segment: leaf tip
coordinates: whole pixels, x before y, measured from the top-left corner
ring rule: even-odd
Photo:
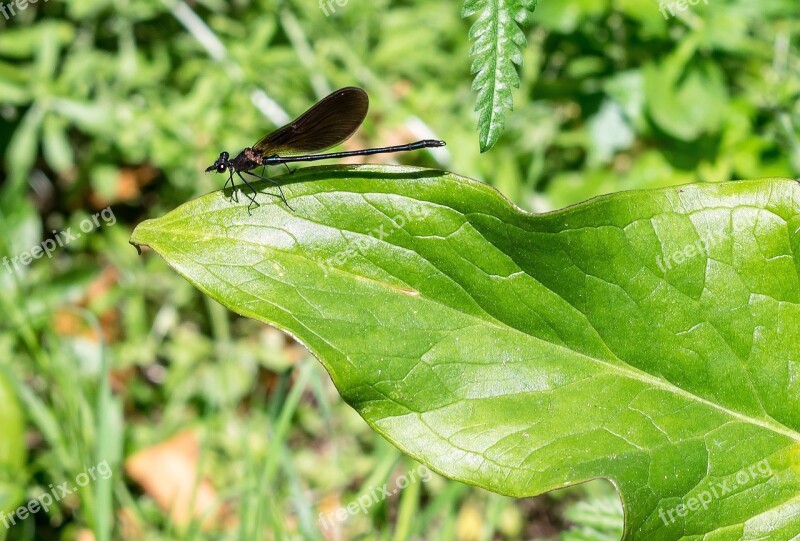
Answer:
[[[154,233],[158,230],[154,226],[157,220],[150,219],[142,222],[136,226],[129,240],[129,243],[136,248],[139,255],[143,254],[141,248],[143,246],[150,247],[154,237]]]

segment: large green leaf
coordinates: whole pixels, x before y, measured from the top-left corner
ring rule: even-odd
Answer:
[[[797,253],[800,243],[800,184],[789,180],[762,180],[621,193],[544,215],[523,214],[486,185],[448,174],[405,168],[311,168],[282,179],[293,212],[267,192],[258,196],[261,206],[248,215],[246,196],[234,204],[220,191],[190,202],[162,218],[141,223],[131,241],[151,247],[198,288],[235,312],[273,324],[296,336],[323,362],[342,395],[375,429],[407,453],[446,476],[508,495],[529,496],[596,478],[611,479],[619,490],[626,513],[626,539],[790,539],[800,537],[800,307],[800,283]]]

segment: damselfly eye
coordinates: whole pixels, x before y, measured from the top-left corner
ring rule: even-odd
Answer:
[[[226,165],[221,163],[217,165],[216,169],[218,173],[224,173],[226,170]]]

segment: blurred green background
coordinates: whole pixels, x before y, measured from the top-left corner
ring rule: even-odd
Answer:
[[[611,485],[601,481],[519,502],[418,472],[420,467],[378,437],[339,397],[322,367],[291,339],[259,323],[234,316],[192,288],[151,253],[140,258],[127,241],[134,225],[221,186],[224,177],[201,173],[222,150],[238,151],[332,90],[348,85],[364,86],[373,100],[369,117],[347,148],[396,144],[432,136],[448,141],[445,152],[393,156],[400,162],[446,169],[488,182],[522,208],[541,212],[620,190],[771,176],[800,177],[800,4],[795,0],[701,0],[695,4],[651,0],[542,0],[528,29],[520,87],[500,141],[489,153],[479,154],[467,35],[472,21],[460,19],[461,5],[428,0],[337,0],[321,7],[316,1],[39,0],[23,9],[0,10],[0,145],[3,163],[0,198],[0,290],[0,539],[305,539],[613,540],[621,538],[622,512]],[[49,507],[5,527],[12,511],[105,462],[114,475],[95,479]],[[83,235],[30,262],[19,258],[47,240],[65,240],[67,230]],[[381,488],[397,492],[350,512],[346,505]]]

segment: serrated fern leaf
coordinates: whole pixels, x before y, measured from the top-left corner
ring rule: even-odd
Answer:
[[[504,127],[506,111],[513,109],[512,89],[519,87],[520,81],[516,66],[521,66],[523,59],[520,50],[528,44],[520,26],[527,24],[531,13],[536,8],[537,0],[465,0],[462,11],[463,18],[479,14],[469,33],[469,39],[474,42],[470,54],[473,58],[471,73],[475,75],[473,89],[478,92],[475,110],[479,113],[478,128],[481,153],[493,147]]]
[[[568,508],[565,513],[566,518],[574,524],[569,531],[562,534],[561,541],[617,541],[622,537],[624,516],[621,504],[616,496],[609,496],[605,497],[592,497],[587,500],[575,503]]]

